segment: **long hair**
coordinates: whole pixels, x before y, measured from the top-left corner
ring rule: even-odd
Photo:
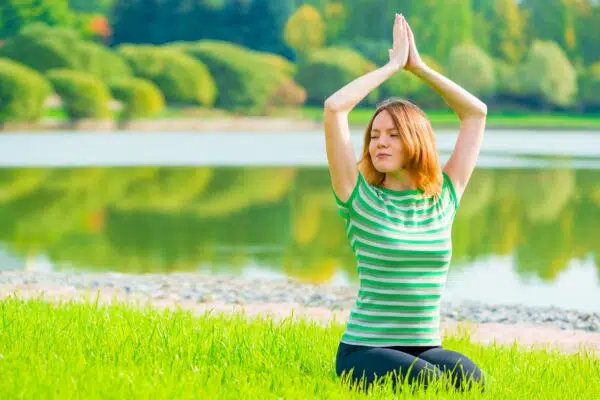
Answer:
[[[358,164],[358,168],[367,181],[372,185],[382,185],[386,174],[375,170],[369,151],[373,121],[378,114],[385,110],[390,114],[399,133],[403,151],[404,167],[415,182],[416,186],[428,196],[438,196],[441,192],[443,179],[435,138],[431,124],[425,114],[419,107],[407,100],[396,98],[390,98],[379,104],[367,127],[365,132],[362,156]]]

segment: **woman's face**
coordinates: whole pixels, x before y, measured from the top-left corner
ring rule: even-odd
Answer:
[[[390,115],[386,110],[382,110],[376,117],[373,122],[370,134],[369,152],[374,166],[376,170],[382,173],[393,172],[400,170],[403,166],[403,155],[402,144],[400,139],[400,135]]]

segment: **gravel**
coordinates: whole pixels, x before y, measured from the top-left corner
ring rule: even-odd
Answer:
[[[358,287],[303,283],[295,280],[270,280],[248,279],[226,276],[205,275],[200,273],[146,274],[56,272],[0,271],[0,285],[54,285],[67,289],[90,290],[108,288],[119,290],[127,294],[143,295],[153,299],[191,300],[200,303],[221,302],[227,304],[268,303],[297,303],[307,307],[323,307],[333,310],[347,310],[353,306]],[[600,312],[585,312],[554,307],[533,307],[522,305],[508,305],[486,304],[474,301],[451,303],[442,299],[441,320],[470,321],[475,323],[532,324],[543,324],[556,326],[563,330],[580,330],[592,332],[600,332]]]

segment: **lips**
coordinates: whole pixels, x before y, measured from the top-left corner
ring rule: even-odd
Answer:
[[[382,158],[391,156],[390,154],[384,153],[380,153],[375,156],[378,158]]]

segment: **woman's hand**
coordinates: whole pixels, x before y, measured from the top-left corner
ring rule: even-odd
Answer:
[[[392,49],[389,49],[389,59],[390,57],[389,65],[398,70],[405,68],[409,55],[409,46],[408,25],[402,14],[396,14],[393,29],[393,44]]]
[[[414,36],[412,30],[406,21],[406,27],[408,35],[409,47],[409,51],[408,58],[406,64],[404,68],[409,71],[413,72],[424,66],[424,63],[420,56],[416,46]]]

